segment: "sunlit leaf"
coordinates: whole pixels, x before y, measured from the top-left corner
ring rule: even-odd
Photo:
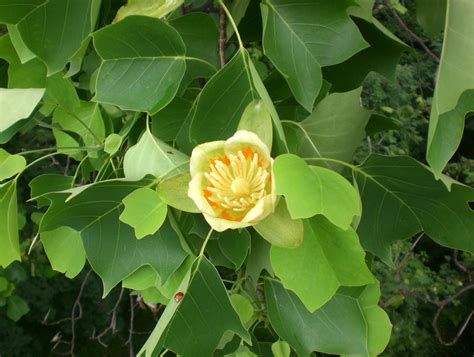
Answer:
[[[153,190],[149,188],[141,188],[132,192],[123,199],[124,209],[120,216],[120,220],[134,228],[137,239],[141,239],[146,236],[155,234],[164,222],[166,218],[167,211],[167,207],[166,203],[162,201],[159,195]]]
[[[68,278],[73,278],[79,274],[85,265],[86,257],[80,233],[69,227],[60,227],[51,231],[41,233],[41,241],[53,269],[65,274]]]
[[[20,155],[11,155],[6,151],[0,148],[0,181],[7,179],[20,172],[24,169],[26,165],[26,161],[24,157]]]
[[[295,292],[309,311],[315,311],[327,302],[336,292],[340,286],[359,286],[371,283],[375,281],[365,263],[365,253],[360,245],[358,237],[353,228],[344,231],[328,222],[325,218],[319,216],[304,221],[304,240],[300,247],[293,249],[286,249],[273,246],[271,250],[271,260],[274,273],[279,277],[286,288]]]
[[[359,197],[353,186],[343,177],[334,171],[322,167],[308,166],[303,159],[291,154],[286,154],[277,157],[274,163],[274,176],[277,193],[285,196],[289,213],[293,219],[308,218],[318,214],[322,214],[334,224],[346,230],[352,222],[354,216],[360,216],[360,208]]]
[[[7,267],[12,262],[16,260],[20,261],[20,253],[18,229],[18,214],[16,188],[16,181],[14,180],[0,186],[0,266]]]
[[[0,88],[0,132],[4,131],[22,119],[28,118],[31,114],[43,96],[44,92],[44,88],[18,89],[6,89]]]

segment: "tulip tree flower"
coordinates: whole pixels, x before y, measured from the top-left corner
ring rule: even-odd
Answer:
[[[270,156],[270,150],[255,133],[244,130],[238,130],[232,137],[225,141],[217,141],[205,143],[195,147],[191,155],[190,166],[191,180],[189,184],[188,195],[195,203],[213,229],[220,232],[225,230],[242,228],[257,224],[274,211],[276,198],[274,181],[272,177],[273,160]]]

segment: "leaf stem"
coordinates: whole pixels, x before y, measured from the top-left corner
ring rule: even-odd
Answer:
[[[78,150],[80,151],[97,150],[101,149],[103,146],[84,146],[80,147],[55,147],[39,149],[25,151],[16,153],[16,154],[23,155],[33,154],[38,153],[50,151],[60,151],[60,150],[64,151],[69,150],[73,151]]]
[[[212,227],[209,231],[203,244],[200,251],[199,256],[200,257],[204,256],[204,252],[208,242],[212,234],[213,230]]]
[[[244,48],[242,40],[236,24],[231,14],[224,3],[223,0],[219,0],[219,3],[224,10],[233,28],[238,40],[239,46],[239,48]]]

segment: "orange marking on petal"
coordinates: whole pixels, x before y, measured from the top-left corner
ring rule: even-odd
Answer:
[[[232,221],[241,222],[243,218],[243,216],[241,217],[234,217],[230,216],[225,210],[223,211],[222,211],[219,217],[224,219],[227,220]]]
[[[251,160],[253,157],[254,153],[250,147],[251,146],[247,146],[247,148],[243,148],[242,151],[243,154],[246,159],[250,158]]]

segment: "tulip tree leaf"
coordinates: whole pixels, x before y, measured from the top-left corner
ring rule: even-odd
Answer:
[[[0,266],[7,267],[12,262],[16,260],[20,261],[20,253],[18,229],[18,214],[16,188],[16,181],[13,180],[0,186]]]
[[[162,281],[166,281],[171,274],[180,266],[186,256],[178,236],[167,221],[162,226],[159,231],[149,237],[137,241],[133,229],[119,220],[123,207],[122,200],[132,192],[150,183],[150,179],[146,179],[137,182],[118,180],[106,181],[58,193],[51,193],[47,197],[53,202],[41,221],[40,232],[50,231],[61,226],[68,226],[80,232],[88,260],[92,267],[102,279],[104,284],[104,295],[108,294],[113,287],[135,270],[144,265],[151,265],[160,275]]]
[[[340,286],[359,286],[372,283],[374,279],[365,262],[365,253],[360,245],[357,234],[351,227],[345,231],[333,225],[320,215],[304,221],[304,240],[300,247],[293,249],[287,249],[273,246],[271,250],[271,261],[274,272],[280,279],[285,287],[295,292],[310,312],[314,311],[326,303],[336,292]]]
[[[292,248],[299,247],[303,240],[303,222],[298,219],[292,219],[288,210],[285,200],[282,197],[275,209],[275,212],[254,226],[254,228],[258,233],[261,236],[274,246],[285,248]]]
[[[0,0],[0,6],[1,10],[0,15],[0,23],[15,24],[20,21],[30,13],[49,0]]]
[[[274,163],[274,176],[276,188],[276,193],[285,196],[289,213],[293,219],[308,218],[318,214],[322,214],[334,224],[344,229],[348,228],[352,222],[354,216],[360,216],[361,212],[359,198],[355,189],[344,177],[333,171],[325,168],[313,166],[308,166],[303,159],[291,154],[285,154],[277,157]]]
[[[417,21],[423,29],[427,35],[433,38],[444,29],[445,21],[446,18],[447,0],[416,0],[416,17]]]
[[[464,125],[464,119],[466,111],[472,111],[472,92],[474,88],[474,77],[472,73],[472,59],[474,55],[474,38],[472,34],[472,23],[468,20],[474,16],[474,3],[468,0],[448,1],[446,25],[440,64],[438,72],[436,86],[431,111],[428,136],[427,160],[438,179],[443,169],[460,144]]]
[[[327,96],[318,104],[313,112],[305,119],[301,122],[290,125],[296,127],[298,132],[297,137],[299,138],[296,149],[296,153],[300,156],[305,158],[318,157],[330,158],[345,161],[349,161],[362,140],[366,136],[365,132],[365,128],[372,112],[361,107],[360,100],[361,88],[345,93],[334,93]],[[326,163],[326,166],[332,168],[339,168],[338,164]]]
[[[7,316],[12,320],[16,322],[20,320],[21,318],[22,317],[30,311],[30,309],[26,301],[20,297],[16,295],[12,295],[14,296],[9,297],[7,307]]]
[[[123,200],[124,206],[124,210],[120,216],[120,220],[134,228],[137,239],[141,239],[146,236],[156,233],[166,219],[167,211],[167,207],[166,203],[162,201],[159,195],[153,190],[149,188],[140,188],[127,195]]]
[[[242,324],[238,315],[231,304],[224,285],[215,267],[204,257],[199,257],[194,264],[190,275],[184,279],[178,290],[184,294],[180,302],[170,301],[156,327],[138,355],[147,357],[154,355],[162,348],[166,348],[182,356],[212,356],[221,338],[226,331],[231,331],[250,343],[250,336]]]
[[[427,160],[430,164],[436,176],[439,178],[442,171],[456,151],[463,137],[463,131],[466,115],[474,111],[474,89],[470,89],[462,93],[457,103],[456,107],[449,111],[439,115],[437,120],[436,129],[433,131],[432,140],[427,153]]]
[[[7,179],[20,172],[24,169],[26,165],[26,161],[24,157],[20,155],[11,155],[6,151],[0,148],[0,181]]]
[[[218,245],[221,251],[226,258],[233,263],[235,269],[239,269],[242,265],[245,260],[250,249],[251,240],[249,232],[245,229],[240,230],[229,230],[219,233],[217,240]]]
[[[372,155],[360,166],[354,169],[353,173],[357,183],[364,209],[358,229],[363,247],[388,263],[391,262],[390,246],[395,240],[408,239],[422,230],[432,239],[439,244],[451,248],[474,252],[474,241],[471,236],[474,229],[474,212],[467,203],[474,200],[474,190],[469,187],[453,184],[449,193],[443,182],[435,180],[431,171],[426,167],[410,157],[387,157],[379,155]]]
[[[186,68],[185,59],[185,46],[178,32],[170,26],[156,18],[145,16],[129,16],[117,23],[107,26],[93,34],[94,46],[102,61],[97,77],[95,101],[116,105],[123,109],[148,112],[152,114],[166,106],[175,96]]]
[[[241,117],[247,105],[253,100],[259,98],[255,89],[249,73],[249,63],[250,59],[248,54],[245,50],[241,49],[227,64],[208,81],[197,100],[197,103],[190,113],[189,132],[187,136],[188,140],[194,146],[201,143],[229,137],[233,135],[237,128]]]
[[[46,253],[53,269],[62,273],[65,273],[66,277],[71,278],[71,279],[78,275],[84,267],[86,259],[85,252],[80,233],[69,227],[60,227],[51,231],[41,233],[41,240]]]
[[[115,22],[119,21],[128,16],[135,15],[142,15],[152,17],[161,18],[171,12],[182,4],[184,0],[128,0],[126,4],[121,6],[118,11],[114,21]]]
[[[314,351],[330,354],[345,355],[375,356],[381,353],[389,342],[391,330],[391,323],[386,313],[377,304],[381,294],[377,283],[365,287],[353,288],[342,288],[321,308],[312,313],[307,310],[304,305],[293,292],[286,290],[279,282],[267,280],[265,284],[265,293],[269,318],[272,326],[280,337],[289,343],[299,356],[309,356]],[[295,331],[300,331],[296,335]]]
[[[158,188],[158,194],[164,202],[170,206],[185,212],[198,213],[200,212],[193,200],[188,196],[188,188],[191,177],[189,173],[183,173],[160,181]]]
[[[25,45],[30,50],[45,63],[48,69],[48,74],[51,75],[60,71],[71,61],[76,53],[87,39],[90,33],[93,31],[100,7],[100,1],[96,0],[48,0],[42,5],[38,7],[31,12],[17,24],[17,28]],[[49,20],[54,18],[61,20],[59,21]]]
[[[352,1],[335,1],[331,2],[316,0],[309,2],[305,0],[266,0],[262,6],[262,13],[264,26],[263,45],[265,53],[270,59],[278,70],[284,75],[296,99],[308,112],[312,111],[314,102],[322,85],[321,67],[341,63],[368,46],[356,26],[347,13],[348,6],[352,5]]]
[[[45,197],[39,197],[50,192],[56,192],[65,190],[69,189],[73,186],[73,182],[74,178],[71,176],[67,176],[56,174],[46,174],[35,177],[31,180],[29,184],[31,191],[31,198],[36,200],[39,208],[49,205],[49,200]]]
[[[126,178],[131,179],[140,179],[149,174],[159,177],[165,174],[170,174],[188,171],[185,164],[189,159],[187,156],[158,139],[153,136],[147,127],[137,144],[131,147],[126,153],[124,159],[124,173]]]
[[[157,113],[152,118],[152,132],[154,136],[164,141],[171,141],[175,140],[178,133],[183,124],[183,118],[186,118],[192,106],[191,102],[185,99],[176,96],[168,105]]]
[[[218,32],[216,24],[211,15],[204,13],[191,13],[174,19],[170,21],[170,25],[174,27],[180,34],[186,46],[186,68],[187,72],[183,81],[184,82],[197,78],[204,78],[212,76],[216,72],[219,65],[217,44],[218,46]]]
[[[31,114],[43,96],[45,90],[42,88],[16,89],[6,89],[0,88],[0,133],[6,130],[22,119],[28,118]]]

